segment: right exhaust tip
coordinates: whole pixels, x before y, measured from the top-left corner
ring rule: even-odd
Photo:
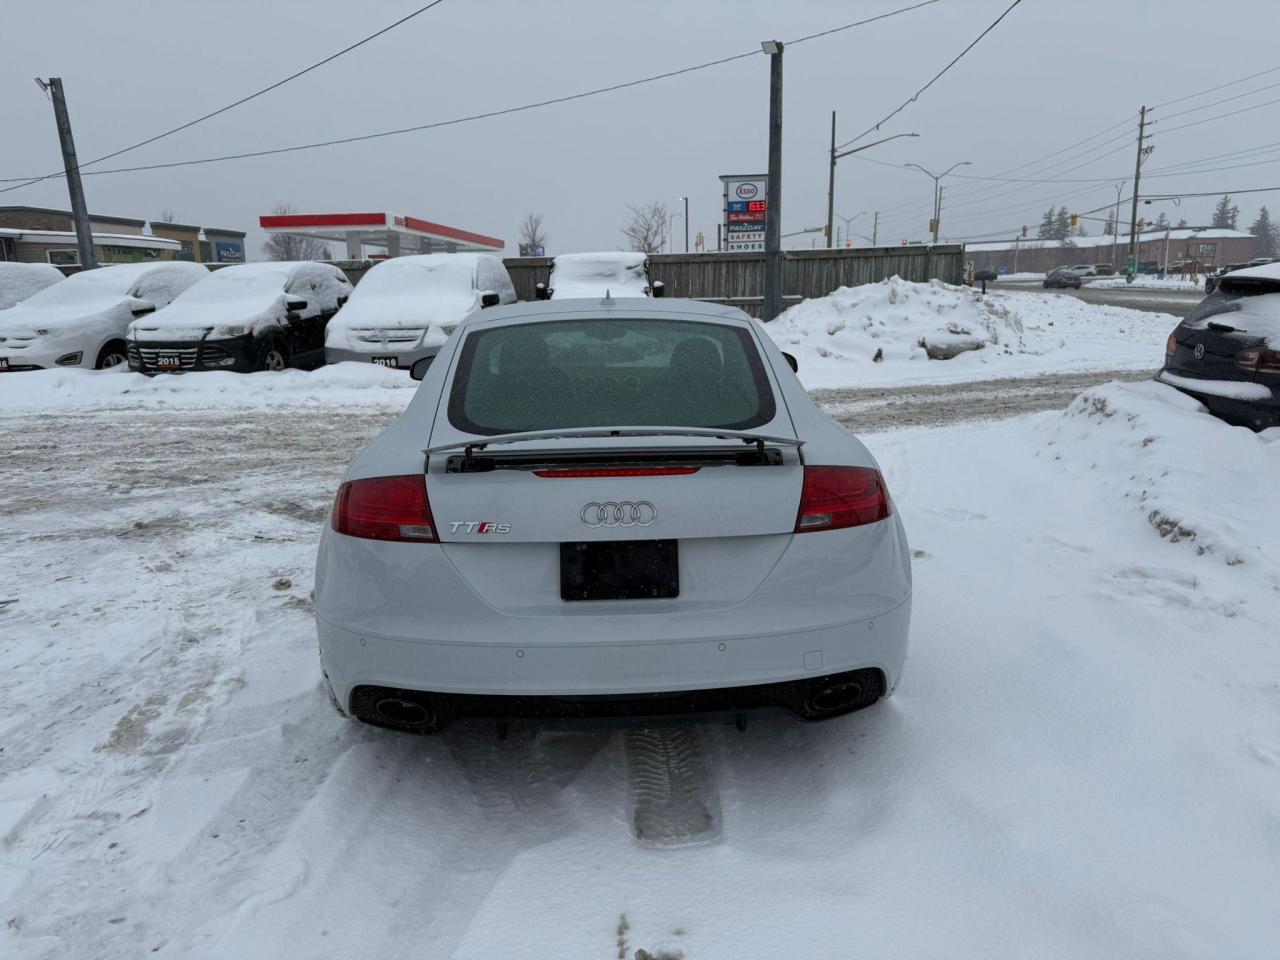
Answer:
[[[435,719],[433,712],[420,703],[396,697],[386,697],[375,701],[374,710],[379,720],[387,724],[408,729],[422,729],[430,726]]]

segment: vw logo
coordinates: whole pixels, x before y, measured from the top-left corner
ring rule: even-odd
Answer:
[[[758,189],[754,183],[741,183],[737,186],[735,191],[737,196],[741,199],[748,200],[755,198],[758,193]]]
[[[1193,350],[1195,359],[1199,360],[1203,359],[1205,352],[1205,348],[1203,344],[1197,344]]]
[[[580,514],[581,521],[590,527],[619,527],[648,526],[656,520],[656,509],[650,501],[633,501],[610,502],[592,502],[585,505]]]

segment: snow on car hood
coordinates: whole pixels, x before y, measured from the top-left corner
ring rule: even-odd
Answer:
[[[161,307],[207,273],[207,269],[199,264],[171,262],[153,263],[119,264],[81,272],[48,287],[0,315],[0,330],[24,330],[79,331],[99,320],[118,322],[122,332],[132,318],[132,310],[148,302]]]
[[[431,254],[395,258],[378,263],[361,280],[348,301],[330,322],[326,332],[326,346],[350,348],[349,333],[358,330],[424,330],[424,344],[443,343],[452,327],[480,306],[479,295],[475,287],[476,256],[467,254]]]
[[[646,254],[632,252],[600,252],[562,255],[555,257],[548,285],[553,292],[553,299],[603,298],[607,292],[612,298],[649,296],[649,283],[645,268]]]
[[[128,334],[138,341],[162,341],[233,337],[285,324],[287,309],[286,286],[300,291],[295,295],[309,304],[299,315],[305,317],[334,309],[338,297],[352,289],[341,272],[331,265],[319,263],[270,262],[238,265],[217,270],[182,294],[167,308],[132,322]]]
[[[28,299],[44,289],[64,279],[63,274],[56,268],[48,264],[12,262],[0,262],[0,310],[6,310]]]

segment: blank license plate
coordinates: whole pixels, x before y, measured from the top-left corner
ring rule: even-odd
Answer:
[[[8,358],[0,357],[0,372],[9,370],[9,362]]]
[[[181,367],[181,358],[179,354],[173,353],[160,353],[157,357],[157,367],[163,369],[176,369]]]
[[[561,597],[566,601],[672,598],[679,596],[678,559],[678,540],[648,540],[638,541],[574,542],[561,544]]]
[[[398,368],[398,358],[395,356],[372,356],[372,362],[377,365],[394,368]]]

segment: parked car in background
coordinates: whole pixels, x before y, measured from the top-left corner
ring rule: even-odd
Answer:
[[[1092,264],[1078,264],[1065,268],[1081,277],[1091,277],[1099,275],[1096,265]]]
[[[662,296],[662,284],[651,284],[647,269],[646,254],[631,252],[595,252],[559,255],[554,261],[545,297],[561,299],[602,298],[608,293],[612,298]]]
[[[128,359],[131,369],[148,374],[221,369],[242,372],[316,367],[324,363],[325,326],[353,289],[342,270],[328,263],[300,261],[239,264],[216,270],[161,311],[132,323],[128,335]]]
[[[911,602],[911,561],[904,530],[875,460],[861,442],[818,409],[761,323],[735,309],[697,302],[617,298],[515,304],[469,315],[446,343],[405,411],[358,456],[344,478],[318,550],[314,602],[324,680],[340,713],[370,723],[416,733],[435,733],[456,720],[483,717],[646,719],[655,716],[739,716],[753,710],[783,710],[812,722],[870,706],[895,688],[905,663]]]
[[[1218,279],[1216,287],[1169,336],[1166,347],[1166,361],[1157,379],[1195,397],[1217,416],[1230,423],[1258,430],[1280,425],[1280,264],[1273,264],[1236,270]]]
[[[2,261],[0,265],[0,310],[8,309],[29,298],[40,291],[64,279],[64,275],[55,267],[49,264]]]
[[[1074,288],[1079,289],[1082,285],[1081,276],[1070,267],[1059,267],[1045,275],[1042,287],[1049,288]]]
[[[1094,265],[1095,274],[1099,276],[1107,276],[1114,275],[1116,272],[1115,266],[1110,263],[1100,263]]]
[[[484,254],[458,253],[395,257],[377,264],[361,279],[349,299],[329,323],[326,331],[325,352],[327,362],[356,361],[409,370],[421,358],[434,356],[461,319],[478,309],[515,302],[517,293],[501,258]]]
[[[109,368],[126,362],[126,333],[133,319],[163,308],[209,273],[203,265],[184,262],[154,261],[145,263],[119,264],[82,271],[44,289],[0,315],[0,371],[32,370],[56,367]]]

